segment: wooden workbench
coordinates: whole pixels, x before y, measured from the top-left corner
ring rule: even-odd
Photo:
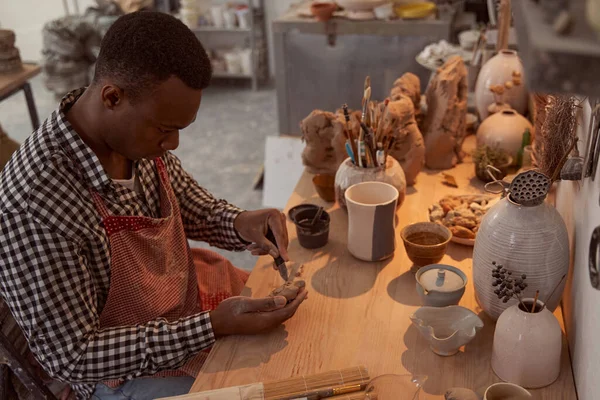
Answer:
[[[23,68],[19,71],[6,74],[0,74],[0,102],[23,89],[33,129],[35,130],[39,125],[39,120],[32,91],[28,80],[41,73],[41,68],[39,65],[31,63],[23,63]]]
[[[470,279],[460,304],[477,312],[486,325],[459,354],[444,358],[433,353],[408,317],[421,305],[415,287],[414,269],[405,252],[399,234],[402,227],[410,223],[428,220],[428,205],[446,195],[481,191],[481,186],[474,177],[472,164],[466,163],[448,172],[455,176],[461,189],[450,188],[442,184],[440,174],[426,171],[420,173],[416,187],[408,189],[405,202],[398,211],[398,223],[396,231],[397,248],[393,259],[376,263],[360,262],[347,252],[347,214],[336,205],[324,203],[316,196],[309,173],[304,173],[289,201],[287,209],[301,203],[324,204],[331,217],[330,239],[327,246],[316,251],[303,249],[297,241],[294,226],[289,222],[291,264],[304,264],[303,276],[307,283],[309,297],[300,307],[295,316],[279,329],[269,334],[243,337],[229,337],[218,341],[192,388],[193,392],[263,381],[270,381],[302,374],[311,374],[356,365],[366,365],[372,378],[382,374],[416,374],[429,376],[419,399],[441,399],[449,387],[465,387],[480,391],[499,380],[490,367],[494,322],[484,314],[475,301],[472,277],[472,248],[451,243],[442,262],[461,268]],[[547,388],[532,391],[535,399],[554,400],[576,399],[568,347],[564,338],[561,373],[557,381]],[[271,266],[272,261],[263,256],[257,263],[249,279],[245,294],[254,297],[266,296],[272,288],[281,284],[281,279]],[[562,314],[559,308],[555,313],[562,325]]]

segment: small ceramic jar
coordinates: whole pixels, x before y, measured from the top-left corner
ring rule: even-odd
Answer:
[[[554,382],[560,374],[560,363],[562,347],[562,331],[559,323],[555,316],[548,310],[540,300],[536,301],[536,312],[532,312],[534,300],[530,298],[505,310],[497,321],[494,335],[491,366],[496,375],[504,381],[532,389],[544,387]],[[523,305],[528,308],[524,309]]]
[[[433,264],[419,269],[416,275],[417,284],[416,285],[419,296],[424,306],[443,307],[458,304],[464,293],[467,282],[467,276],[459,269],[448,265],[438,264]]]

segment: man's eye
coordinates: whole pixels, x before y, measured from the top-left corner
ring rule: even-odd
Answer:
[[[172,130],[173,129],[159,128],[159,131],[162,133],[166,133],[164,134],[171,132]]]

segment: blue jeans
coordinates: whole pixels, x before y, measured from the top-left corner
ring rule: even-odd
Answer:
[[[151,400],[159,398],[187,394],[191,388],[195,378],[186,376],[184,377],[170,377],[140,378],[131,380],[126,382],[122,385],[113,389],[101,383],[98,383],[92,396],[92,400]]]

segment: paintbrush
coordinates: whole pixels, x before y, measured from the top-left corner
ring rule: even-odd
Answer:
[[[352,152],[354,154],[355,160],[355,164],[356,162],[360,156],[358,152],[356,141],[356,137],[355,139],[354,134],[352,131],[349,127],[350,117],[347,104],[343,104],[343,106],[342,106],[345,119],[345,127],[347,134],[348,139],[349,139]]]
[[[385,119],[387,115],[388,106],[389,102],[389,99],[386,99],[384,103],[384,107],[382,112],[380,114],[377,124],[377,128],[375,136],[376,141],[380,141],[383,130],[383,126],[385,122]]]
[[[361,122],[367,122],[366,119],[367,117],[368,107],[371,95],[371,89],[369,86],[364,92],[363,96],[362,105],[362,109]]]

